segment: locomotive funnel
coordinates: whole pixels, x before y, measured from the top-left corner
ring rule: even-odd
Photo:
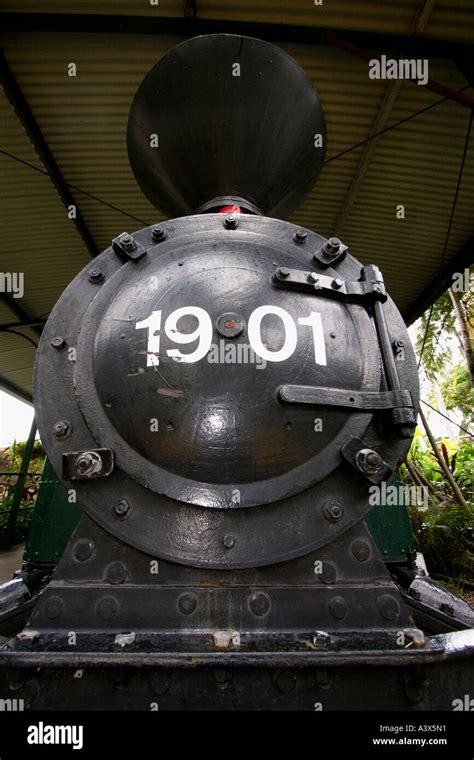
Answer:
[[[228,203],[235,202],[247,211],[280,217],[286,216],[299,204],[315,183],[323,164],[326,138],[324,113],[317,93],[301,67],[281,49],[267,42],[251,38],[224,34],[213,34],[187,40],[165,54],[146,76],[136,94],[130,111],[127,136],[129,159],[137,182],[148,199],[167,215],[176,216],[215,210]]]

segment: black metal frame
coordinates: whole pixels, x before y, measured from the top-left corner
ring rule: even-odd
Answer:
[[[330,35],[342,35],[347,41],[375,51],[397,54],[442,58],[455,60],[464,56],[468,60],[472,44],[415,36],[384,33],[352,31],[315,26],[240,21],[183,17],[131,16],[123,15],[68,13],[30,13],[0,12],[0,21],[3,31],[10,32],[107,33],[161,35],[165,36],[184,37],[216,33],[239,34],[275,42],[317,45],[327,45]]]

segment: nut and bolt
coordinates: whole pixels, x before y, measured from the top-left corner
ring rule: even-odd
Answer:
[[[130,251],[135,249],[136,247],[136,243],[132,235],[131,235],[127,233],[123,233],[120,237],[120,242],[123,247],[125,249]]]
[[[52,429],[52,434],[57,438],[63,438],[67,436],[71,431],[72,427],[70,423],[63,420],[56,423],[55,424]]]
[[[334,502],[326,505],[323,509],[323,513],[326,519],[331,522],[337,522],[342,518],[344,511],[340,503]]]
[[[224,227],[227,229],[236,229],[238,225],[237,217],[235,215],[231,214],[232,215],[227,215],[224,220]]]
[[[330,635],[326,632],[322,631],[316,631],[312,638],[312,645],[316,648],[325,648],[331,645],[331,639]]]
[[[317,284],[319,281],[319,276],[317,273],[313,272],[311,272],[308,277],[308,280],[315,284]]]
[[[75,465],[75,470],[78,475],[87,476],[89,477],[102,471],[103,465],[100,455],[95,452],[84,452],[78,456]]]
[[[336,256],[340,249],[341,245],[341,241],[335,237],[331,237],[325,244],[323,248],[324,253],[328,256]]]
[[[152,238],[155,242],[159,242],[163,240],[165,237],[165,232],[162,226],[160,225],[156,225],[153,227],[152,234]]]
[[[290,275],[290,271],[288,268],[284,267],[279,267],[277,274],[282,278],[286,278]]]
[[[51,341],[51,346],[58,350],[59,350],[65,347],[66,343],[65,339],[63,337],[59,336],[55,336]]]
[[[120,500],[114,507],[114,512],[117,517],[121,517],[121,518],[125,517],[128,513],[130,509],[130,506],[127,501],[123,500]]]
[[[338,290],[342,288],[344,283],[343,282],[340,278],[334,278],[331,283],[331,287],[334,289]]]
[[[101,270],[97,268],[94,268],[88,271],[88,278],[90,282],[97,283],[102,281],[104,277],[104,276]]]
[[[296,231],[293,238],[295,242],[296,243],[302,245],[300,244],[305,244],[307,241],[308,233],[304,230],[301,229]]]
[[[356,456],[356,464],[359,470],[366,474],[371,475],[375,474],[383,465],[383,459],[376,451],[369,449],[361,449]]]

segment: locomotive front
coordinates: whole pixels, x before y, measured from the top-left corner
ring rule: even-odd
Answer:
[[[81,706],[81,683],[63,680],[68,668],[85,666],[94,682],[97,705],[115,706],[109,666],[140,669],[138,694],[120,695],[120,708],[146,709],[154,693],[160,693],[160,709],[203,706],[220,707],[351,707],[370,665],[374,680],[365,708],[442,706],[449,684],[469,677],[468,669],[448,668],[444,695],[433,687],[407,688],[398,668],[436,667],[437,658],[446,659],[447,641],[423,635],[380,557],[363,519],[371,509],[370,492],[391,479],[406,456],[415,427],[419,393],[416,362],[403,319],[386,292],[379,268],[356,261],[344,243],[281,220],[303,200],[322,168],[326,144],[325,119],[317,94],[299,66],[280,49],[258,40],[227,35],[212,35],[188,40],[167,53],[144,79],[131,108],[127,147],[136,179],[151,202],[174,218],[131,234],[124,232],[70,283],[44,328],[35,366],[35,408],[43,445],[57,473],[85,513],[54,576],[39,599],[30,622],[5,654],[12,664],[42,662],[42,680],[35,704],[49,706],[53,697]],[[225,693],[216,677],[216,666],[228,668]],[[450,633],[449,647],[458,653],[467,643]]]

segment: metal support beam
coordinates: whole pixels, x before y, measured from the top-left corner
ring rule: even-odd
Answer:
[[[17,300],[5,293],[1,293],[0,296],[2,300],[9,309],[22,323],[27,323],[23,326],[28,326],[29,322],[32,330],[38,335],[41,335],[42,329],[38,324],[38,320],[34,320],[20,305]]]
[[[12,322],[0,324],[0,331],[6,331],[11,329],[26,328],[42,328],[46,324],[46,320],[42,319],[36,320],[23,320]]]
[[[368,170],[372,159],[375,153],[377,145],[382,136],[382,134],[374,138],[364,146],[362,155],[353,178],[352,182],[341,209],[339,215],[334,232],[335,235],[340,237],[344,226],[348,219],[351,210],[355,202]],[[369,137],[382,131],[385,126],[392,111],[393,107],[401,86],[401,81],[397,80],[390,83],[386,90],[383,101],[378,112],[369,135]]]
[[[16,384],[4,377],[0,375],[0,389],[14,396],[27,403],[32,404],[32,394],[26,391]]]
[[[334,234],[340,236],[364,180],[379,141],[382,135],[367,143],[364,149],[350,188],[347,194],[339,215]],[[392,111],[401,86],[401,79],[390,82],[385,92],[384,98],[373,124],[369,137],[382,131],[386,125]],[[418,9],[411,28],[411,35],[421,34],[424,30],[434,6],[434,0],[423,0]]]
[[[90,255],[94,258],[99,252],[90,232],[80,212],[69,188],[63,177],[23,94],[14,76],[2,51],[0,49],[0,81],[7,97],[54,185],[66,209],[71,206],[76,207],[76,217],[71,220],[75,226]]]
[[[186,37],[219,32],[252,36],[276,42],[321,45],[329,45],[328,38],[330,34],[343,34],[345,40],[359,46],[397,56],[424,57],[455,59],[473,48],[471,44],[406,35],[397,35],[389,33],[357,32],[312,26],[220,20],[216,19],[209,20],[186,17],[129,16],[119,15],[68,13],[6,13],[0,13],[0,26],[4,32],[19,32],[27,34],[33,32],[141,34]]]

